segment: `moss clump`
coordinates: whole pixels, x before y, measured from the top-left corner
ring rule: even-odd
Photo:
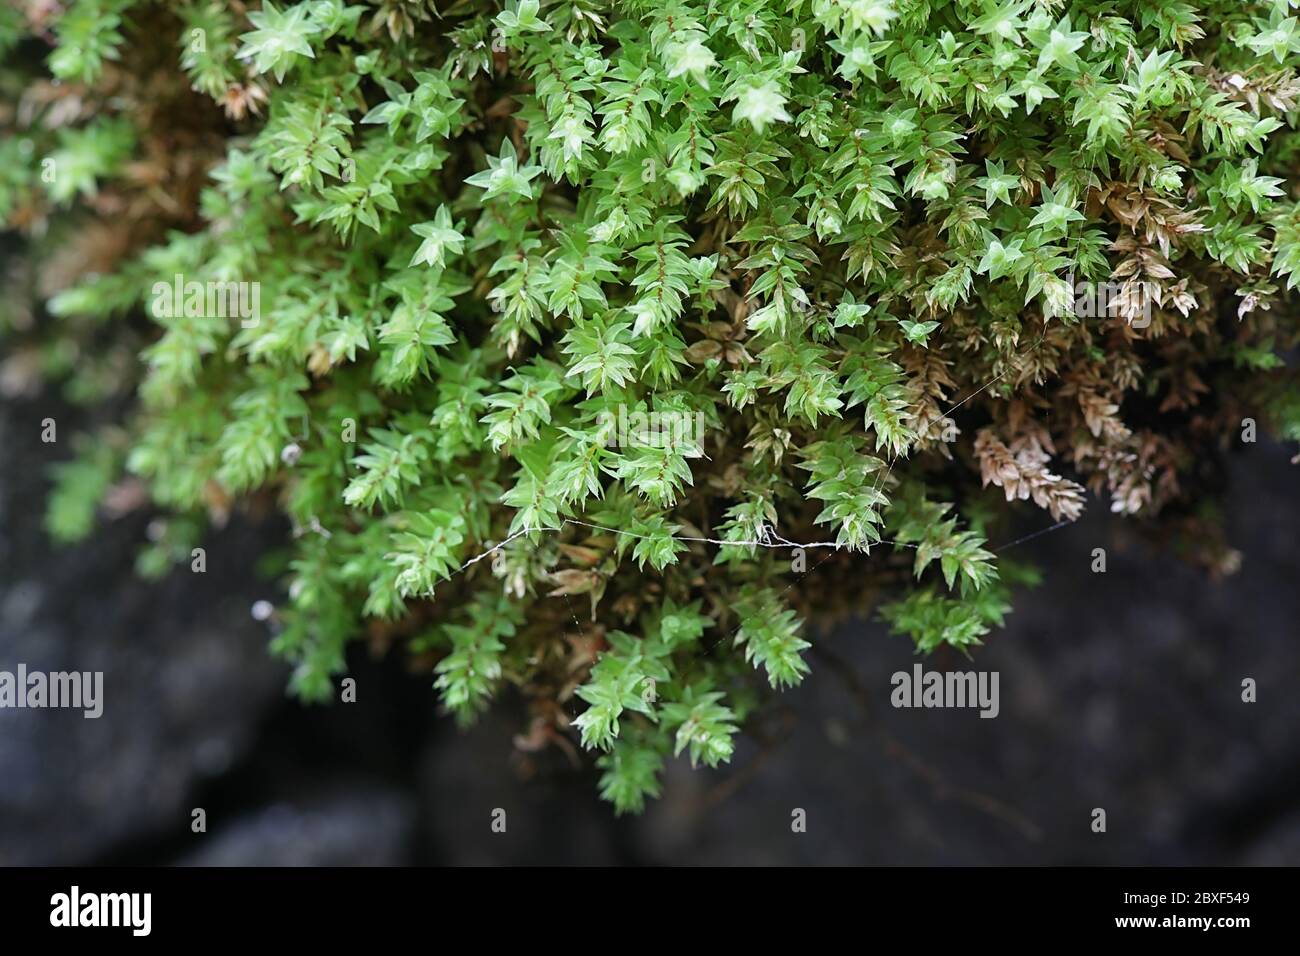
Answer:
[[[529,698],[538,741],[575,734],[605,770],[600,790],[620,811],[640,809],[669,753],[718,765],[762,688],[795,685],[807,674],[805,621],[882,605],[883,616],[921,650],[978,645],[1002,619],[1022,570],[995,560],[986,539],[1018,499],[1044,510],[1043,524],[1077,518],[1089,493],[1195,541],[1194,557],[1218,568],[1232,559],[1208,515],[1215,457],[1250,417],[1300,439],[1300,389],[1282,357],[1298,340],[1293,296],[1300,259],[1294,120],[1300,26],[1286,4],[1227,0],[908,0],[685,2],[318,0],[290,5],[71,0],[0,15],[0,44],[11,52],[0,154],[0,215],[31,240],[5,322],[17,347],[88,400],[136,394],[130,413],[63,472],[50,524],[65,537],[85,531],[97,499],[137,480],[170,517],[142,560],[154,572],[189,554],[205,523],[249,502],[274,502],[295,526],[274,650],[297,663],[293,687],[308,699],[330,696],[348,641],[366,632],[427,668],[447,709],[470,721],[506,682]],[[21,303],[48,293],[58,326],[39,329]],[[219,305],[184,290],[218,283]]]

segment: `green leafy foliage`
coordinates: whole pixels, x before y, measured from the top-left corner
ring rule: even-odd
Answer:
[[[453,4],[71,0],[46,13],[0,13],[0,51],[52,36],[42,87],[1,116],[0,214],[48,268],[49,328],[5,304],[0,321],[86,400],[134,396],[120,429],[57,470],[48,524],[64,540],[89,532],[100,500],[124,477],[142,482],[169,520],[141,563],[150,574],[186,557],[206,523],[250,502],[281,507],[294,526],[272,650],[294,664],[292,690],[325,701],[361,634],[410,654],[455,719],[468,723],[508,686],[529,702],[533,745],[574,741],[595,754],[602,795],[620,812],[640,812],[671,758],[714,767],[728,762],[755,695],[795,687],[809,674],[816,624],[882,601],[880,616],[924,654],[946,645],[969,654],[1001,624],[1022,576],[994,558],[1007,502],[1030,502],[1061,522],[1080,513],[1086,486],[1120,513],[1151,516],[1203,485],[1199,470],[1249,414],[1300,440],[1294,289],[1300,284],[1300,144],[1292,130],[1300,93],[1300,18],[1285,0],[745,0],[469,0]],[[255,316],[164,304],[176,279],[257,288]],[[1077,282],[1109,284],[1121,314],[1080,310]],[[76,242],[89,225],[119,240],[100,260]],[[42,67],[4,66],[0,81],[17,98]]]

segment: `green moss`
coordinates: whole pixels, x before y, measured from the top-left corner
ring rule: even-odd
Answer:
[[[808,674],[808,614],[862,611],[884,594],[884,618],[925,653],[945,644],[969,652],[1003,621],[1012,593],[985,538],[1010,501],[1026,500],[1065,522],[1082,511],[1085,485],[1122,513],[1157,518],[1171,503],[1200,495],[1194,468],[1256,414],[1296,439],[1296,378],[1281,357],[1298,341],[1292,288],[1300,281],[1294,119],[1300,27],[1285,2],[942,0],[643,2],[264,3],[244,16],[218,4],[72,0],[55,20],[49,71],[88,84],[5,114],[0,213],[30,236],[33,261],[48,262],[90,216],[130,234],[111,269],[57,295],[53,333],[7,322],[16,340],[49,351],[144,309],[152,324],[140,357],[108,390],[137,393],[125,465],[166,509],[191,519],[270,492],[298,529],[274,649],[297,664],[293,688],[309,699],[332,696],[347,642],[369,629],[423,661],[444,706],[468,722],[508,683],[523,691],[543,732],[603,752],[601,793],[621,811],[640,810],[670,754],[714,765],[729,759],[756,682],[789,688]],[[98,454],[62,471],[50,525],[62,537],[84,532],[116,459]],[[246,293],[231,309],[160,294],[178,279]],[[0,49],[43,26],[0,17]],[[1109,283],[1100,314],[1090,283]],[[8,89],[33,81],[12,66]]]

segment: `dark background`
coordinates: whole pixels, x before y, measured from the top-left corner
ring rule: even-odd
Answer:
[[[691,771],[683,758],[664,775],[664,795],[640,818],[618,818],[598,798],[589,760],[576,770],[558,750],[523,754],[510,741],[526,729],[522,705],[509,695],[469,733],[438,714],[431,675],[408,675],[398,660],[371,660],[362,644],[351,655],[358,702],[306,709],[285,696],[286,671],[265,653],[269,632],[248,613],[255,599],[276,599],[274,583],[258,579],[253,561],[282,531],[238,521],[207,539],[207,574],[181,569],[157,584],[140,581],[131,568],[149,516],[131,516],[105,525],[87,544],[65,549],[52,546],[41,527],[49,462],[67,457],[65,446],[40,443],[40,419],[55,416],[63,443],[80,415],[50,398],[0,403],[0,669],[104,670],[106,711],[98,721],[74,711],[0,710],[0,864],[791,863],[834,864],[1300,864],[1300,680],[1297,469],[1276,445],[1242,445],[1230,462],[1226,502],[1230,540],[1245,555],[1241,572],[1220,582],[1136,542],[1129,526],[1094,499],[1081,522],[1016,546],[1014,554],[1043,568],[1043,586],[1018,596],[1014,614],[969,666],[1001,672],[1001,716],[989,721],[970,711],[894,710],[888,706],[889,675],[914,663],[910,645],[872,619],[815,641],[811,676],[762,716],[725,771]],[[1090,573],[1091,550],[1108,548],[1108,573]],[[1258,681],[1258,703],[1241,702],[1243,677]],[[208,833],[189,830],[194,807],[206,809]],[[1095,806],[1107,810],[1107,833],[1089,829]],[[792,809],[807,811],[807,833],[791,833]],[[493,809],[507,811],[507,833],[491,832]],[[1050,521],[1025,507],[1026,531]],[[926,665],[966,667],[961,659],[935,659]]]

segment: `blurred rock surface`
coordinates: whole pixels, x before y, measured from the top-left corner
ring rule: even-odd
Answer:
[[[298,801],[276,803],[234,820],[230,825],[207,834],[207,839],[195,837],[200,847],[179,862],[188,866],[397,866],[409,862],[416,815],[410,799],[400,793],[361,784],[334,794],[312,795]]]
[[[0,669],[14,671],[21,661],[32,671],[103,671],[103,715],[89,720],[78,710],[0,709],[0,865],[69,864],[93,861],[123,845],[189,831],[189,797],[196,788],[228,771],[245,754],[269,705],[282,695],[284,673],[266,654],[266,629],[251,620],[248,609],[259,589],[249,561],[260,543],[250,529],[235,526],[206,540],[207,572],[199,575],[184,567],[158,583],[136,578],[131,564],[143,538],[144,515],[107,524],[83,545],[57,548],[46,536],[42,526],[48,463],[64,457],[59,444],[41,444],[40,421],[49,414],[58,419],[60,440],[72,437],[74,414],[42,401],[0,404],[0,565]]]

